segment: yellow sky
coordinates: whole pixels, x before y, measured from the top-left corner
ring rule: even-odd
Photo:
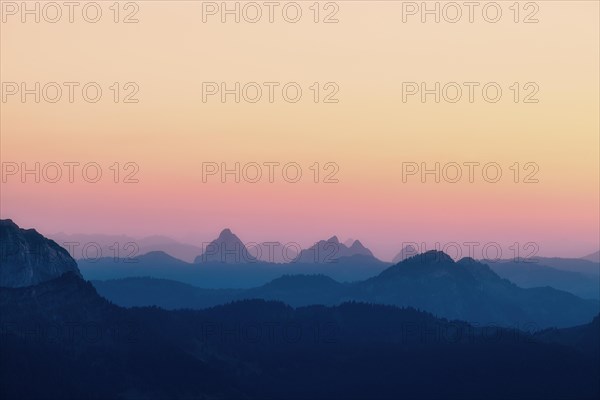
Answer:
[[[298,2],[304,14],[298,23],[287,23],[276,10],[273,21],[220,23],[219,13],[202,22],[203,2],[164,1],[137,1],[136,24],[113,23],[112,2],[100,2],[103,13],[99,23],[87,23],[76,10],[73,23],[23,22],[2,0],[0,72],[4,92],[7,83],[64,82],[95,82],[103,89],[102,99],[95,104],[85,102],[76,88],[74,103],[66,101],[66,90],[58,103],[20,101],[19,93],[1,102],[2,162],[98,162],[108,177],[110,164],[134,162],[139,166],[138,185],[116,184],[107,178],[93,185],[79,179],[74,183],[23,183],[11,176],[2,184],[2,216],[50,231],[180,235],[191,232],[210,236],[226,225],[252,240],[268,239],[310,241],[332,234],[356,237],[386,257],[403,241],[465,241],[539,242],[541,254],[582,255],[598,248],[599,222],[599,10],[597,1],[538,1],[539,11],[520,4],[519,24],[513,21],[512,2],[499,2],[503,13],[498,23],[488,23],[476,9],[473,21],[421,23],[419,13],[402,22],[402,2],[335,1],[339,9],[321,3],[319,20],[334,10],[339,23],[314,23],[313,2]],[[222,183],[217,179],[202,184],[202,162],[262,162],[299,163],[305,176],[300,183]],[[402,162],[471,162],[498,162],[504,172],[501,182],[421,183],[418,177],[402,183]],[[464,97],[455,104],[444,101],[422,103],[418,94],[402,102],[403,82],[460,83]],[[261,83],[264,96],[258,103],[221,101],[218,94],[203,102],[203,82]],[[311,164],[333,162],[339,167],[337,184],[312,183]],[[510,166],[534,161],[539,167],[537,184],[513,183]],[[129,81],[138,86],[137,103],[113,103],[110,86],[118,81],[121,96],[131,92],[123,87]],[[284,101],[280,87],[294,81],[304,90],[297,104]],[[497,104],[484,101],[480,87],[494,81],[504,90]],[[313,102],[311,84],[318,82],[321,98],[337,86],[336,103]],[[528,81],[538,87],[537,103],[523,103]],[[279,82],[273,103],[267,102],[264,82]],[[473,104],[467,101],[465,82],[479,82]],[[515,104],[511,87],[517,81],[521,100]],[[522,19],[534,11],[539,23],[522,23]],[[134,10],[121,4],[119,19]]]

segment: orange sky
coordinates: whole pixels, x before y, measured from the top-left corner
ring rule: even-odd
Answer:
[[[136,8],[120,9],[119,20],[134,11],[139,23],[114,23],[111,2],[103,2],[100,22],[88,24],[76,10],[73,23],[26,20],[3,0],[0,30],[1,154],[4,177],[0,196],[2,217],[45,232],[124,233],[134,235],[164,234],[184,240],[210,240],[225,226],[247,241],[275,240],[308,243],[334,235],[360,239],[383,259],[392,257],[402,242],[461,242],[538,243],[542,255],[582,256],[599,248],[599,7],[595,1],[538,1],[539,10],[520,8],[519,23],[513,21],[512,1],[502,3],[502,19],[490,24],[476,10],[473,21],[421,23],[419,13],[402,22],[402,2],[336,2],[339,9],[321,4],[318,23],[314,22],[313,2],[301,2],[302,19],[290,24],[276,10],[273,22],[221,22],[219,13],[202,22],[203,2],[141,1]],[[221,182],[217,174],[202,180],[203,162],[227,163],[297,163],[303,171],[299,183],[288,183],[277,169],[274,183],[267,182],[265,166],[260,182]],[[497,163],[504,173],[498,183],[486,182],[478,169],[472,184],[465,177],[457,183],[421,181],[419,174],[402,181],[402,164]],[[423,104],[417,94],[402,102],[403,82],[458,83],[464,89],[461,101],[435,103],[431,94]],[[256,103],[234,101],[231,94],[223,104],[218,94],[203,102],[203,82],[260,83],[264,96]],[[63,178],[56,183],[10,174],[13,166],[33,168],[37,161],[52,178],[51,162],[62,165]],[[38,104],[32,95],[9,94],[24,81],[28,88],[59,82],[64,94],[56,104],[43,100],[56,94],[50,85]],[[68,182],[66,162],[98,163],[103,173],[98,183],[87,183],[77,166],[73,183]],[[88,103],[82,97],[81,86],[94,81],[104,90],[98,103]],[[484,101],[480,87],[494,81],[504,90],[497,104]],[[280,87],[294,81],[304,91],[298,103],[285,102]],[[538,183],[523,183],[526,162],[536,163]],[[526,82],[536,83],[538,104],[522,102],[533,86],[525,87]],[[465,82],[480,82],[473,103],[468,102]],[[64,82],[79,82],[71,104]],[[270,104],[264,82],[279,82]],[[324,96],[337,88],[336,103],[323,103]],[[136,104],[121,101],[137,87]],[[338,23],[322,23],[322,19],[334,10]],[[539,23],[522,23],[524,17],[534,11]],[[113,82],[119,82],[119,103],[113,102]],[[511,165],[519,162],[519,183],[515,183]],[[514,103],[512,85],[519,82],[519,103]],[[125,176],[133,171],[138,183],[124,183]],[[324,183],[325,176],[333,171],[338,183]],[[319,103],[313,101],[314,81],[319,85]],[[314,162],[319,163],[319,183],[314,183]],[[114,167],[117,162],[120,174],[115,184]]]

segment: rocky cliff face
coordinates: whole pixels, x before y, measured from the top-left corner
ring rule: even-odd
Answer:
[[[29,286],[57,278],[68,272],[72,272],[81,277],[79,270],[75,261],[66,250],[53,241],[46,238],[33,229],[21,229],[11,219],[0,220],[0,287],[22,287]]]

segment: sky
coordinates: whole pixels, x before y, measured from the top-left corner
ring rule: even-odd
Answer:
[[[583,256],[600,248],[599,101],[599,4],[593,1],[537,1],[537,8],[520,3],[517,19],[511,2],[500,2],[502,16],[493,24],[495,9],[475,9],[470,23],[466,7],[455,24],[453,10],[446,8],[438,23],[400,2],[343,1],[319,5],[317,16],[312,2],[297,2],[303,14],[294,24],[296,9],[281,1],[268,22],[268,8],[261,7],[262,18],[253,24],[254,10],[241,3],[239,23],[210,4],[190,1],[143,1],[121,6],[117,17],[111,2],[99,2],[102,13],[98,23],[87,22],[78,7],[70,24],[65,7],[59,20],[52,24],[56,9],[40,9],[40,22],[2,2],[0,33],[0,117],[2,173],[1,216],[45,233],[104,233],[143,236],[159,234],[194,243],[212,239],[224,228],[229,228],[246,242],[275,240],[308,245],[331,236],[359,239],[382,259],[391,259],[405,242],[425,242],[429,249],[437,243],[499,243],[505,250],[515,243],[524,251],[527,243],[536,243],[538,256]],[[421,97],[422,90],[434,90],[439,81],[439,103],[431,93]],[[421,175],[422,169],[433,170],[439,162],[439,183],[433,173]],[[234,173],[221,175],[222,169],[234,170],[239,162],[239,183]],[[95,9],[87,10],[86,18],[93,21]],[[103,93],[94,103],[97,86]],[[463,94],[455,103],[457,86]],[[503,94],[495,101],[498,86]]]

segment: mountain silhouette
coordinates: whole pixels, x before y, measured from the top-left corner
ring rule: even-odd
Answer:
[[[362,256],[376,259],[370,250],[363,246],[359,240],[354,240],[350,246],[340,242],[336,235],[326,240],[319,241],[307,249],[303,249],[294,261],[298,263],[334,263],[345,257]]]
[[[137,256],[132,259],[115,259],[111,257],[87,260],[83,259],[78,260],[79,267],[84,277],[90,280],[109,280],[148,276],[163,279],[175,280],[197,286],[214,289],[245,288],[252,288],[263,285],[283,275],[307,274],[312,275],[324,274],[338,281],[354,281],[366,279],[379,273],[390,265],[373,257],[358,255],[340,258],[333,263],[303,263],[299,262],[277,263],[261,261],[246,263],[223,263],[219,261],[204,262],[191,264],[170,256],[162,252],[153,252],[146,255]]]
[[[512,324],[534,324],[540,327],[558,326],[562,327],[575,325],[591,319],[598,311],[599,305],[598,301],[581,299],[569,293],[560,291],[549,287],[525,289],[519,287],[507,280],[501,278],[486,265],[471,258],[463,258],[457,262],[441,251],[429,251],[408,259],[387,269],[377,276],[358,284],[357,300],[402,306],[409,305],[449,318],[465,320],[478,323],[496,323],[506,327]]]
[[[181,267],[185,266],[189,266],[189,264],[170,255],[165,252],[161,251],[153,251],[136,257],[132,262],[139,263],[149,265],[153,265],[158,266],[167,264],[172,268],[176,265]]]
[[[244,244],[236,235],[232,233],[230,229],[223,229],[218,237],[207,245],[203,247],[204,252],[193,261],[196,263],[201,263],[214,262],[238,264],[242,263],[257,262],[256,255],[250,254],[250,253]]]
[[[550,330],[532,334],[513,328],[473,325],[457,320],[447,320],[411,307],[346,302],[333,306],[316,305],[294,308],[281,302],[250,299],[199,310],[169,311],[155,307],[121,308],[99,295],[92,284],[83,280],[76,270],[24,287],[0,287],[0,325],[2,329],[0,367],[0,398],[38,398],[51,399],[112,398],[181,399],[186,398],[243,399],[397,399],[402,397],[429,399],[464,399],[485,398],[570,399],[597,398],[600,394],[599,367],[593,341],[598,337],[598,318],[570,329]],[[440,280],[452,285],[449,293],[468,294],[463,287],[472,288],[474,282],[489,290],[503,291],[494,282],[497,276],[486,266],[468,258],[455,263],[446,255],[433,253],[409,259],[364,282],[342,285],[325,276],[284,276],[260,288],[264,296],[303,296],[309,288],[312,296],[328,296],[337,291],[356,290],[360,295],[387,281],[402,285],[403,280],[410,280],[422,291],[430,288],[422,281],[432,279],[436,288]],[[55,244],[33,231],[23,232],[11,225],[3,233],[3,243],[20,243],[17,255],[11,253],[11,268],[6,270],[11,283],[29,270],[37,277],[47,270],[46,261],[55,261]],[[159,281],[167,293],[189,291],[185,285]],[[38,262],[28,250],[33,242],[42,240],[42,262]],[[545,298],[552,312],[561,311],[559,298]],[[149,254],[151,258],[164,259],[164,254]]]
[[[342,284],[324,275],[287,275],[257,287],[238,291],[223,291],[211,298],[211,289],[189,288],[191,292],[197,292],[189,303],[182,304],[184,308],[203,308],[217,304],[213,299],[218,299],[223,303],[236,300],[257,298],[269,300],[279,300],[294,306],[306,306],[315,304],[334,305],[347,301],[355,301],[418,308],[446,318],[457,319],[480,324],[490,323],[502,326],[527,325],[531,328],[561,327],[572,326],[589,320],[599,312],[599,302],[595,300],[585,300],[568,293],[548,287],[524,289],[499,276],[486,265],[471,258],[464,258],[456,262],[443,252],[431,251],[408,259],[385,270],[375,277],[360,281]],[[152,287],[158,284],[154,280],[138,281],[140,289],[135,294],[125,291],[126,295],[133,298],[124,302],[118,302],[123,298],[115,297],[113,293],[123,293],[123,282],[113,280],[100,283],[99,289],[104,296],[122,305],[147,305],[170,306],[169,297],[178,298],[177,294],[167,295],[165,300],[151,294],[157,291]],[[331,270],[336,270],[336,264],[332,264]]]
[[[18,287],[32,285],[56,278],[67,272],[72,272],[81,276],[75,261],[66,250],[53,241],[45,238],[34,229],[21,229],[10,219],[0,220],[0,287]]]
[[[474,398],[491,389],[486,398],[594,398],[600,393],[597,377],[600,370],[594,355],[565,338],[565,334],[533,336],[513,329],[474,326],[458,321],[449,321],[415,309],[359,303],[344,303],[334,307],[316,306],[293,308],[279,302],[256,300],[239,301],[199,311],[167,311],[156,308],[120,308],[98,296],[93,287],[74,274],[68,274],[32,287],[0,288],[0,325],[11,328],[4,331],[0,364],[0,394],[4,398],[117,398],[136,392],[136,398],[177,398],[274,399],[279,398],[396,399],[400,396],[429,399],[455,399]],[[36,381],[36,385],[22,385],[27,379]]]

